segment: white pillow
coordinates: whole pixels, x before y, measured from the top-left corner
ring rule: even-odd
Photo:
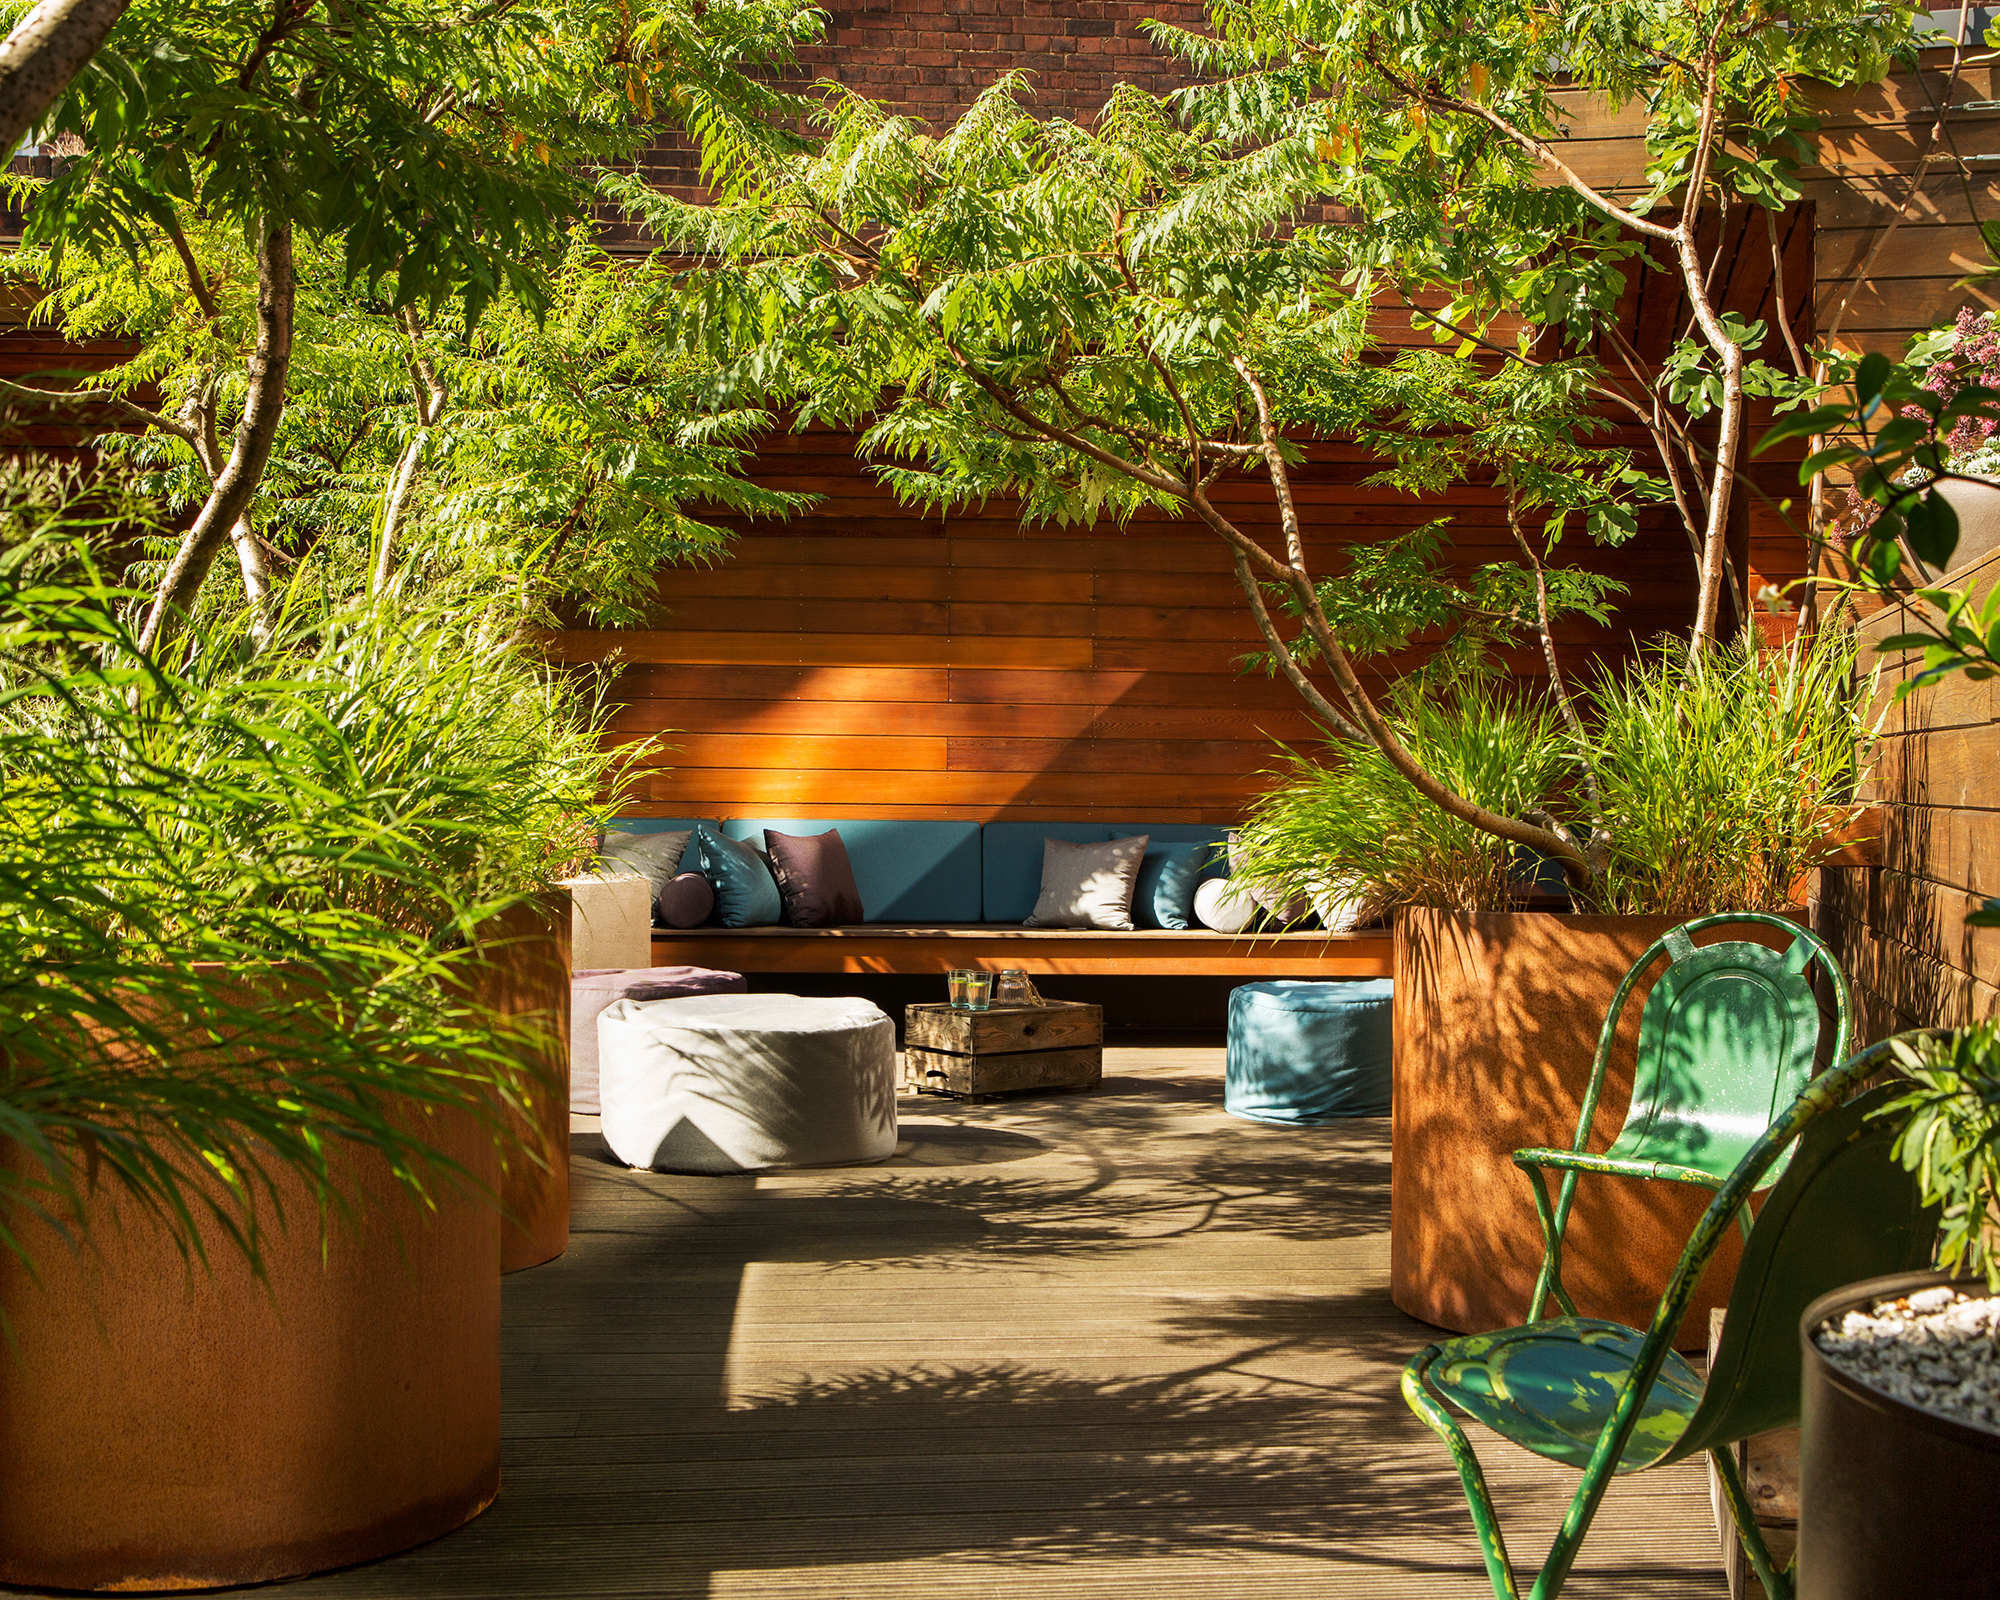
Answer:
[[[1249,924],[1259,909],[1258,904],[1244,888],[1232,886],[1232,880],[1224,878],[1209,878],[1198,884],[1193,903],[1195,917],[1202,926],[1211,930],[1232,934],[1242,932]]]
[[[1093,928],[1111,931],[1133,931],[1131,909],[1136,880],[1148,840],[1146,835],[1113,840],[1081,843],[1045,838],[1041,886],[1034,912],[1023,922],[1026,927],[1061,928]]]
[[[649,881],[649,900],[656,901],[661,888],[675,876],[691,836],[690,829],[667,832],[645,832],[615,831],[607,833],[601,854],[606,862],[618,863],[643,874]]]

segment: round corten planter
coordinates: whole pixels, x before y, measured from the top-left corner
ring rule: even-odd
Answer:
[[[1802,1360],[1798,1600],[1875,1600],[1894,1595],[1971,1595],[1992,1593],[2000,1565],[2000,1526],[1989,1513],[2000,1498],[2000,1436],[1917,1407],[1869,1387],[1828,1362],[1811,1338],[1820,1323],[1872,1303],[1953,1282],[1943,1273],[1919,1273],[1863,1280],[1814,1301],[1801,1320]],[[1987,1292],[1980,1281],[1953,1285],[1975,1295]]]
[[[514,1118],[505,1159],[492,1127],[467,1111],[413,1111],[424,1140],[463,1166],[481,1192],[435,1186],[436,1210],[417,1206],[376,1157],[352,1156],[341,1186],[357,1200],[361,1224],[322,1227],[310,1194],[287,1175],[276,1177],[284,1228],[267,1212],[262,1284],[216,1227],[203,1231],[210,1267],[185,1262],[168,1234],[144,1211],[102,1189],[90,1202],[79,1249],[48,1226],[22,1229],[40,1279],[0,1251],[0,1304],[17,1344],[0,1361],[0,1583],[73,1589],[176,1589],[268,1581],[378,1558],[445,1534],[483,1511],[499,1491],[500,1272],[560,1255],[568,1238],[567,896],[495,922],[474,997],[502,1014],[547,1013],[553,1020],[529,1118]]]
[[[540,1014],[550,1020],[544,1034],[546,1048],[524,1063],[535,1076],[532,1115],[509,1114],[509,1131],[515,1144],[507,1153],[502,1195],[501,1269],[504,1274],[539,1265],[564,1253],[569,1241],[569,1123],[570,897],[567,889],[552,889],[539,904],[523,905],[490,925],[491,949],[477,999],[501,1015]]]
[[[0,1252],[0,1300],[16,1343],[0,1359],[0,1582],[36,1587],[144,1590],[244,1584],[375,1559],[443,1534],[482,1512],[499,1490],[500,1375],[499,1220],[491,1200],[440,1189],[435,1213],[418,1209],[373,1156],[351,1159],[346,1185],[366,1211],[361,1225],[323,1230],[308,1192],[286,1175],[277,1180],[288,1226],[265,1240],[268,1285],[259,1283],[217,1229],[206,1230],[212,1270],[187,1264],[151,1215],[99,1188],[80,1249],[45,1227],[22,1230],[41,1280]],[[423,1135],[491,1187],[501,1179],[494,1135],[469,1111],[430,1115]]]
[[[1510,1160],[1518,1147],[1571,1145],[1602,1024],[1618,983],[1641,953],[1680,919],[1452,912],[1407,907],[1396,916],[1391,1281],[1393,1303],[1415,1318],[1457,1332],[1480,1332],[1524,1322],[1541,1258],[1541,1235],[1528,1178]],[[1565,1239],[1564,1280],[1581,1314],[1644,1328],[1710,1193],[1689,1186],[1588,1175],[1581,1178]],[[1615,1137],[1629,1105],[1639,1018],[1649,978],[1630,1001],[1594,1119],[1592,1148],[1603,1149]],[[1733,1232],[1718,1252],[1676,1342],[1685,1349],[1704,1347],[1710,1307],[1725,1302],[1741,1248]],[[1697,941],[1760,937],[1759,930],[1723,928]]]

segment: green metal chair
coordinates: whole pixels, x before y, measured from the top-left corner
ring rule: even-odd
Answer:
[[[1681,1257],[1647,1331],[1581,1318],[1559,1318],[1429,1346],[1410,1361],[1401,1376],[1404,1398],[1453,1452],[1498,1600],[1519,1600],[1520,1592],[1477,1457],[1445,1401],[1535,1454],[1584,1470],[1559,1534],[1530,1592],[1531,1600],[1555,1600],[1612,1477],[1711,1452],[1749,1562],[1774,1600],[1791,1595],[1789,1580],[1774,1571],[1728,1445],[1756,1433],[1797,1423],[1800,1401],[1799,1322],[1810,1300],[1846,1283],[1929,1264],[1937,1216],[1923,1207],[1916,1178],[1892,1158],[1893,1126],[1873,1113],[1899,1091],[1893,1083],[1855,1092],[1886,1064],[1891,1042],[1885,1041],[1814,1081],[1755,1143],[1710,1203]],[[1751,1228],[1707,1383],[1670,1346],[1710,1259],[1750,1196],[1788,1153],[1793,1159]]]
[[[1839,1062],[1849,1049],[1850,999],[1846,977],[1822,940],[1789,920],[1761,913],[1725,913],[1703,917],[1671,930],[1647,949],[1622,980],[1604,1021],[1572,1148],[1518,1149],[1512,1157],[1531,1181],[1544,1238],[1544,1258],[1529,1306],[1530,1319],[1541,1317],[1551,1292],[1564,1313],[1577,1314],[1561,1278],[1562,1246],[1579,1175],[1586,1172],[1718,1187],[1811,1077],[1822,1028],[1822,1012],[1806,974],[1816,960],[1831,980],[1834,1033],[1827,1059]],[[1641,1013],[1633,1096],[1624,1125],[1607,1150],[1597,1154],[1585,1149],[1620,1021],[1641,976],[1664,951],[1671,963],[1654,986]],[[1792,935],[1785,951],[1744,940],[1695,948],[1692,935],[1719,925],[1763,925]],[[1553,1168],[1565,1173],[1553,1208],[1543,1171]],[[1782,1159],[1764,1178],[1766,1187],[1782,1175]]]

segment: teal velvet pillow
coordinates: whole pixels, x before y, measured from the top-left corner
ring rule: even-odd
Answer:
[[[714,890],[717,922],[729,928],[772,926],[782,922],[782,902],[778,886],[768,866],[752,847],[728,838],[703,822],[694,831],[689,850]]]
[[[1213,847],[1199,843],[1164,843],[1147,847],[1137,875],[1132,906],[1134,926],[1143,929],[1185,930],[1195,925],[1192,900]]]

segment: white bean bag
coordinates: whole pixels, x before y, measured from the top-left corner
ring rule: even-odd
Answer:
[[[653,1001],[618,1000],[598,1015],[602,1131],[614,1154],[631,1166],[700,1174],[881,1160],[894,1152],[897,1141],[894,1029],[890,1018],[866,999],[764,994],[715,994]]]
[[[574,1113],[600,1115],[597,1020],[604,1009],[621,999],[647,1001],[723,992],[744,993],[748,987],[743,975],[688,966],[574,971],[571,984],[570,1037],[570,1110]]]

